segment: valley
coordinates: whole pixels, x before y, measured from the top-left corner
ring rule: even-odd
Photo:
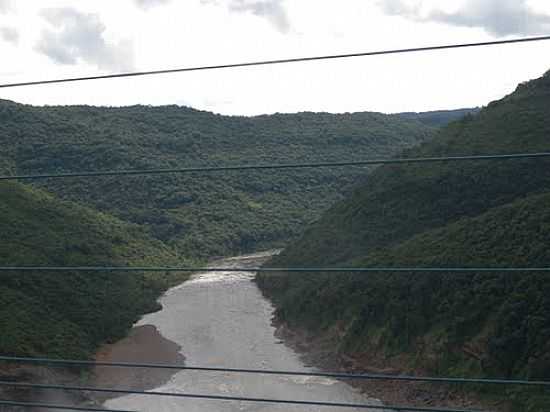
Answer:
[[[4,265],[44,265],[199,266],[216,257],[282,247],[282,252],[266,264],[274,267],[327,266],[544,266],[547,258],[548,161],[544,158],[514,160],[300,170],[237,171],[199,175],[180,175],[47,179],[30,184],[3,182],[3,240],[0,259]],[[267,324],[273,310],[280,335],[298,351],[251,360],[251,367],[261,368],[265,359],[294,359],[273,368],[304,369],[303,360],[317,367],[355,371],[386,370],[412,374],[545,379],[547,359],[547,283],[543,274],[386,274],[258,274],[255,279],[263,298],[248,274],[197,274],[181,285],[189,275],[174,273],[139,274],[33,273],[15,274],[3,271],[1,352],[14,355],[89,358],[105,344],[123,345],[119,339],[160,339],[175,359],[220,364],[241,360],[242,340],[254,342],[256,332],[266,338],[254,347],[277,351],[273,327]],[[252,117],[226,117],[182,107],[130,107],[126,108],[60,107],[38,108],[0,101],[1,137],[6,147],[0,163],[5,174],[64,173],[87,171],[361,160],[374,158],[449,156],[545,152],[549,129],[547,104],[549,75],[520,85],[514,93],[479,110],[450,112],[383,114],[375,113],[341,114],[306,113]],[[345,400],[369,399],[374,393],[384,402],[436,403],[448,406],[494,406],[497,398],[507,397],[506,411],[535,411],[548,400],[544,392],[510,389],[445,391],[431,386],[412,386],[395,397],[395,385],[361,386],[366,398],[342,384],[330,383]],[[148,379],[135,375],[127,382],[145,387],[195,387],[199,390],[230,390],[218,382],[191,376],[189,384],[170,374]],[[231,349],[223,340],[229,328],[239,333],[230,354],[210,359],[192,349],[212,346],[209,354]],[[233,391],[261,390],[274,385],[236,382]],[[108,406],[125,407],[133,402],[132,397],[106,400]],[[210,314],[201,304],[227,304]],[[310,387],[284,388],[279,394],[299,392]],[[167,412],[180,404],[167,402]],[[40,328],[29,327],[46,317]],[[125,337],[137,320],[138,329]],[[201,286],[203,281],[221,293]],[[160,334],[150,335],[151,324]],[[312,397],[322,396],[312,387]]]

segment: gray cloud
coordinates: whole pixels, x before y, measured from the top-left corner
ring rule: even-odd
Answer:
[[[285,9],[283,5],[283,0],[200,0],[204,4],[208,4],[225,5],[230,11],[239,12],[246,12],[266,19],[278,30],[283,33],[287,33],[290,29],[290,23]]]
[[[423,12],[422,1],[390,0],[383,0],[378,3],[383,11],[390,15],[397,15],[418,21],[432,21],[445,23],[457,26],[482,28],[488,32],[500,36],[518,34],[540,34],[550,32],[550,15],[536,13],[528,5],[526,0],[468,0],[457,12],[449,13],[439,10]]]
[[[0,38],[1,38],[6,41],[15,44],[17,44],[19,40],[19,35],[18,30],[12,27],[0,27]]]
[[[44,54],[56,62],[62,64],[77,64],[80,60],[95,65],[101,69],[108,69],[120,71],[130,70],[134,67],[133,50],[133,44],[129,41],[122,41],[114,44],[108,43],[102,35],[106,28],[97,14],[85,14],[71,8],[42,9],[41,16],[53,27],[49,29],[44,29],[40,39],[36,45],[36,50]]]
[[[168,4],[171,0],[134,0],[136,4],[140,7],[144,9],[148,9],[157,6]]]

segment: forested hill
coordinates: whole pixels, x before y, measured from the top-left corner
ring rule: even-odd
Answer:
[[[99,344],[122,336],[143,313],[157,309],[156,299],[161,291],[170,284],[170,278],[164,275],[152,277],[137,273],[101,273],[21,272],[0,272],[0,351],[3,355],[54,356],[65,358],[85,358],[91,355]],[[115,218],[66,201],[61,201],[42,191],[17,184],[4,182],[0,184],[0,265],[10,266],[21,265],[77,266],[82,265],[151,265],[184,264],[174,251],[150,237],[139,227],[122,222]]]
[[[396,274],[325,276],[261,275],[258,280],[265,293],[274,299],[279,319],[296,328],[305,328],[315,335],[321,336],[333,333],[333,351],[359,357],[363,353],[381,353],[390,365],[393,359],[401,358],[400,367],[418,369],[435,374],[444,374],[550,379],[550,277],[546,274]],[[268,265],[295,266],[321,265],[356,266],[406,266],[471,267],[550,266],[550,160],[524,159],[381,167],[372,173],[367,182],[329,210],[294,243]],[[543,77],[520,85],[514,93],[490,104],[477,115],[471,115],[443,129],[437,138],[406,152],[406,156],[429,156],[547,152],[550,147],[550,72]],[[500,390],[501,399],[515,399],[515,410],[546,411],[550,403],[540,392],[515,396]]]
[[[252,117],[231,117],[175,106],[156,107],[138,106],[119,108],[102,108],[81,106],[63,107],[34,107],[0,100],[0,141],[10,172],[20,174],[122,169],[174,168],[247,164],[356,160],[377,157],[390,157],[404,148],[412,146],[433,136],[433,129],[418,122],[376,113],[339,114],[303,113],[288,115],[281,114]],[[204,256],[223,255],[265,247],[277,246],[300,233],[305,226],[341,197],[342,192],[365,174],[365,168],[353,168],[250,171],[199,174],[52,180],[36,183],[64,198],[85,203],[97,209],[111,213],[123,220],[146,226],[154,237],[170,244],[188,256]]]

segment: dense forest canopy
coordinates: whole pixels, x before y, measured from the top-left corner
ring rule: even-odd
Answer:
[[[364,168],[352,169],[218,173],[199,175],[176,175],[37,181],[34,187],[11,182],[0,183],[0,265],[186,265],[191,257],[207,257],[280,244],[299,233],[301,226],[315,218],[366,172]],[[228,117],[177,106],[160,107],[138,106],[124,108],[68,107],[34,107],[0,100],[0,169],[3,174],[23,174],[83,171],[311,161],[337,161],[386,156],[434,136],[434,129],[415,121],[374,113],[333,115],[320,113],[247,117]],[[160,292],[181,276],[135,274],[2,272],[0,291],[0,352],[5,354],[80,357],[90,355],[100,343],[122,336],[141,313],[158,308],[155,300]]]
[[[13,173],[47,173],[95,170],[164,168],[245,164],[356,160],[375,157],[390,157],[404,148],[412,146],[433,136],[434,129],[414,120],[375,113],[335,114],[317,113],[281,114],[252,117],[231,117],[175,106],[154,107],[138,106],[120,108],[74,107],[33,107],[0,100],[0,138],[7,169]],[[253,171],[198,174],[54,180],[37,182],[40,186],[64,198],[82,203],[115,215],[123,220],[146,226],[153,237],[168,243],[187,255],[206,257],[281,245],[299,234],[303,227],[340,198],[345,189],[365,175],[365,168],[351,168]]]
[[[523,273],[427,274],[379,274],[370,276],[346,274],[338,276],[280,274],[259,276],[258,281],[264,292],[275,301],[278,318],[297,328],[304,328],[319,337],[337,328],[342,332],[334,341],[334,352],[356,355],[370,351],[380,353],[388,359],[407,354],[410,364],[440,374],[550,379],[550,279],[547,274]],[[335,265],[339,266],[536,267],[550,265],[550,160],[544,159],[383,166],[374,171],[366,182],[329,210],[295,242],[268,264],[276,266]],[[433,139],[405,152],[407,156],[428,156],[546,152],[550,146],[550,73],[541,78],[520,85],[515,92],[480,111],[446,127]],[[515,399],[517,410],[540,411],[550,406],[549,397],[537,391],[526,394],[507,392],[505,399]]]
[[[1,272],[0,277],[0,353],[7,355],[45,355],[65,357],[88,357],[102,342],[123,336],[131,325],[145,312],[157,309],[156,297],[176,278],[162,274],[153,276],[139,273]],[[106,265],[160,265],[185,263],[175,251],[150,236],[140,227],[67,201],[62,201],[40,190],[13,183],[4,182],[0,185],[0,265],[10,266],[25,265],[67,266]]]

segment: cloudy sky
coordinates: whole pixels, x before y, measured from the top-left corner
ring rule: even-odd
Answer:
[[[550,0],[149,0],[0,0],[0,83],[85,75],[308,56],[479,41],[550,34]],[[528,44],[500,46],[487,48],[360,58],[326,62],[296,64],[113,80],[7,89],[0,89],[0,98],[35,104],[84,104],[116,106],[134,104],[179,104],[221,113],[249,115],[274,112],[323,111],[337,112],[360,111],[398,112],[481,106],[512,91],[519,82],[538,77],[550,69],[550,41]]]

